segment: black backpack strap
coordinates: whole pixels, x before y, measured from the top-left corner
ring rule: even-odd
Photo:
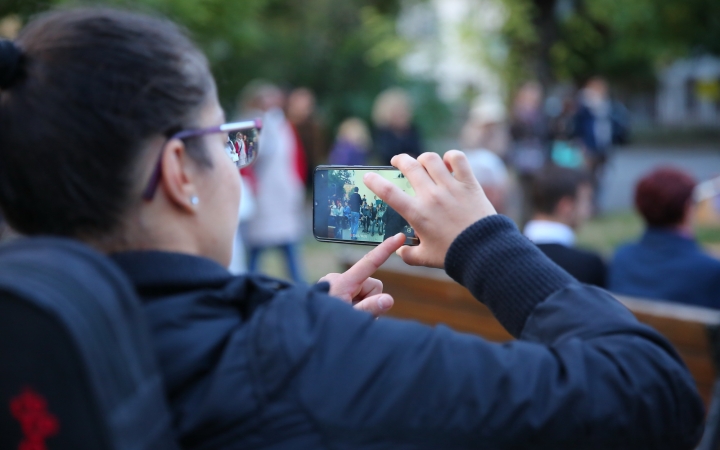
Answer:
[[[148,328],[139,302],[129,282],[114,264],[106,257],[77,242],[55,238],[35,238],[17,241],[0,249],[0,292],[3,298],[21,300],[60,325],[65,332],[83,366],[86,379],[78,382],[89,382],[97,409],[101,411],[103,423],[113,449],[151,449],[176,448],[172,433],[170,416],[163,392],[162,381],[154,359]],[[0,365],[4,365],[13,361],[3,361]]]
[[[102,419],[102,413],[96,401],[82,360],[75,344],[65,328],[56,318],[23,299],[0,292],[0,449],[13,449],[24,448],[31,442],[42,442],[52,449],[112,449],[109,432]]]

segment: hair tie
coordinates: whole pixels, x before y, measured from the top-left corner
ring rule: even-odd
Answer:
[[[21,51],[13,41],[2,39],[4,40],[0,40],[0,89],[6,89],[12,86],[18,79],[20,72]]]

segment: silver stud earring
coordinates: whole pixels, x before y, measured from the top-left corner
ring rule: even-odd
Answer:
[[[198,197],[193,195],[190,199],[191,204],[195,206],[199,204],[199,199]]]

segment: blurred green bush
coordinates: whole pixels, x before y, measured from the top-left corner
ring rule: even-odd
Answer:
[[[304,86],[314,91],[329,134],[333,134],[338,123],[350,116],[357,116],[369,120],[373,101],[378,93],[388,87],[398,85],[408,88],[418,110],[418,123],[431,134],[450,116],[447,108],[438,100],[432,83],[405,79],[398,70],[397,62],[407,49],[407,45],[396,33],[396,19],[400,9],[399,0],[93,0],[1,0],[0,5],[0,19],[15,14],[25,23],[33,14],[55,7],[86,5],[105,5],[166,16],[186,27],[208,56],[218,84],[219,96],[230,118],[234,114],[238,94],[249,81],[260,78],[273,82],[284,88]]]

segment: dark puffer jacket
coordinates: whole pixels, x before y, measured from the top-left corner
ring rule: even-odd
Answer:
[[[637,322],[630,312],[604,291],[578,284],[521,235],[508,219],[496,216],[475,223],[457,238],[446,257],[446,271],[492,310],[498,319],[519,340],[501,345],[439,326],[434,328],[413,322],[388,319],[376,320],[327,295],[327,285],[293,287],[262,276],[234,277],[214,262],[193,256],[158,252],[119,253],[113,257],[134,282],[146,308],[177,431],[185,449],[435,449],[502,448],[565,449],[692,449],[702,432],[703,408],[689,373],[667,341],[653,330]]]

